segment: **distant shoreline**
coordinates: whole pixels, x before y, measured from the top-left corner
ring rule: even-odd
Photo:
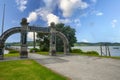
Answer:
[[[73,45],[75,46],[120,46],[120,43],[116,43],[104,42],[93,43],[83,42],[78,42]]]

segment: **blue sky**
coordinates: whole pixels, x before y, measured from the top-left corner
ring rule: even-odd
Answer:
[[[30,25],[33,25],[48,26],[50,22],[60,23],[61,22],[71,26],[73,28],[75,28],[76,32],[77,41],[80,42],[120,42],[120,4],[119,6],[120,0],[0,0],[0,27],[2,24],[2,16],[3,6],[5,3],[6,7],[5,16],[5,20],[4,31],[13,27],[15,27],[20,26],[20,22],[23,17],[26,17],[30,23]],[[14,34],[7,39],[7,42],[16,42],[20,41],[20,34]],[[32,34],[33,33],[28,33],[28,40],[31,40]],[[1,27],[0,29],[0,34],[1,32]]]

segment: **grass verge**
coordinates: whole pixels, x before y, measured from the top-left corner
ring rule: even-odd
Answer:
[[[3,55],[6,57],[19,57],[20,55],[20,53],[14,53],[10,54],[11,53]]]
[[[89,54],[79,53],[72,53],[70,54],[77,55],[85,56],[89,56],[93,57],[91,56],[95,57],[106,58],[116,59],[120,59],[120,57],[118,56],[102,56],[93,54]]]
[[[49,55],[49,52],[36,52],[37,54],[44,55]],[[55,54],[63,54],[63,52],[58,52]]]
[[[0,62],[0,70],[1,68],[0,75],[0,80],[68,80],[67,78],[56,73],[55,73],[51,70],[50,70],[47,68],[39,64],[33,60],[14,60],[16,61],[12,61]]]

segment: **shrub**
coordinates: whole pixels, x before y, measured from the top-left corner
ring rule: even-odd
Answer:
[[[36,48],[32,48],[31,47],[30,52],[39,52],[40,50]]]
[[[82,53],[84,52],[80,49],[72,49],[71,52],[74,53]]]
[[[94,55],[98,56],[100,54],[98,52],[94,51],[88,51],[83,53],[90,55]]]
[[[19,53],[19,51],[11,49],[9,49],[9,54],[15,53]]]

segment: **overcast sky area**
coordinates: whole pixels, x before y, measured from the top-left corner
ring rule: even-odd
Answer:
[[[4,31],[5,31],[11,28],[20,26],[20,22],[23,17],[27,18],[27,19],[30,24],[28,25],[38,25],[43,27],[47,27],[51,22],[60,23],[64,23],[65,25],[69,25],[76,30],[76,34],[77,42],[93,42],[91,43],[98,42],[120,42],[120,0],[0,0],[0,28],[2,24],[3,8],[4,3],[6,5],[5,10],[5,20]],[[8,38],[6,42],[19,42],[20,40],[20,34],[14,34]],[[33,33],[28,33],[28,40],[31,40],[32,34]],[[0,35],[1,33],[1,27],[0,29]]]

